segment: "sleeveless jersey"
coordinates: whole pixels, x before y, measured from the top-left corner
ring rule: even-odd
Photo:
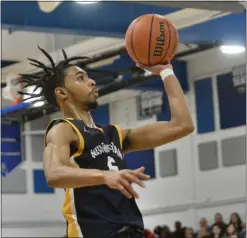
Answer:
[[[142,216],[137,206],[134,198],[130,199],[126,198],[120,191],[112,189],[105,185],[93,186],[70,189],[66,189],[65,198],[63,209],[63,214],[67,222],[67,233],[68,237],[101,238],[106,238],[124,226],[129,226],[139,228],[143,228],[143,223]],[[122,148],[122,136],[120,128],[115,125],[111,125],[103,126],[97,125],[97,128],[88,128],[82,120],[66,119],[55,119],[48,125],[47,132],[55,125],[62,122],[70,124],[79,137],[79,148],[75,148],[71,144],[71,154],[70,161],[81,168],[88,169],[111,170],[117,171],[128,168],[123,157]]]

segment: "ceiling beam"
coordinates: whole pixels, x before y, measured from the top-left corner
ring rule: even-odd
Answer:
[[[74,1],[70,2],[63,2],[53,11],[49,13],[45,13],[41,11],[36,1],[28,1],[24,2],[12,1],[5,1],[1,3],[2,11],[2,28],[22,29],[23,30],[42,31],[60,33],[81,34],[99,36],[111,36],[115,37],[124,35],[130,23],[136,18],[144,14],[153,13],[165,15],[181,9],[177,9],[166,7],[152,6],[148,6],[144,4],[136,4],[132,2],[98,2],[94,4],[80,4]]]
[[[76,34],[112,37],[119,37],[124,38],[127,29],[129,25],[135,18],[148,13],[153,13],[163,15],[172,21],[178,29],[187,28],[179,31],[180,39],[180,43],[193,43],[235,40],[245,42],[245,12],[237,14],[231,14],[219,11],[212,11],[200,9],[182,9],[156,6],[144,4],[139,4],[131,2],[100,2],[93,4],[79,4],[75,2],[62,2],[52,13],[45,13],[40,10],[37,3],[32,1],[22,2],[3,1],[2,4],[2,29],[6,28],[59,33],[66,32],[72,34]]]
[[[170,7],[173,8],[189,8],[200,9],[218,11],[235,13],[239,13],[244,11],[245,10],[245,6],[240,2],[234,1],[236,2],[224,1],[215,2],[203,1],[173,1],[145,2],[142,1],[141,4],[154,5],[163,7],[164,6]]]

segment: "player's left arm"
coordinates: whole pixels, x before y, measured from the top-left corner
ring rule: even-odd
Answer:
[[[164,83],[165,90],[168,97],[169,104],[171,113],[171,120],[169,121],[157,122],[132,129],[122,129],[123,148],[123,152],[125,153],[133,151],[148,150],[176,140],[184,137],[193,132],[194,128],[190,113],[181,87],[179,82],[173,72],[171,65],[155,65],[157,66],[148,67],[140,66],[156,75],[160,74],[162,79]]]

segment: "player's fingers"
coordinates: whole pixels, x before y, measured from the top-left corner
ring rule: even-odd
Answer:
[[[132,171],[131,173],[138,177],[139,178],[146,180],[147,180],[151,177],[150,176],[143,173],[145,169],[145,167],[139,167],[141,168]]]
[[[137,67],[142,69],[147,68],[145,66],[139,63],[136,64]]]
[[[139,195],[138,194],[133,188],[127,180],[123,179],[121,181],[121,185],[124,186],[125,189],[136,198],[139,198]]]
[[[138,184],[139,186],[144,188],[145,186],[143,182],[136,177],[136,176],[129,173],[125,173],[127,174],[124,174],[124,177],[130,182],[132,182]]]
[[[132,198],[131,194],[127,191],[123,185],[119,184],[118,189],[123,195],[130,199]]]
[[[140,173],[144,172],[145,168],[145,166],[144,168],[143,166],[135,170],[133,170],[133,172],[138,173],[142,172]]]
[[[135,175],[139,178],[146,180],[150,179],[150,176],[146,174],[142,173],[138,173]]]

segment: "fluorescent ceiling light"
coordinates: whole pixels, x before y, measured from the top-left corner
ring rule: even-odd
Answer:
[[[244,46],[236,45],[224,45],[220,46],[220,49],[222,53],[227,54],[237,54],[245,52],[245,48]]]

